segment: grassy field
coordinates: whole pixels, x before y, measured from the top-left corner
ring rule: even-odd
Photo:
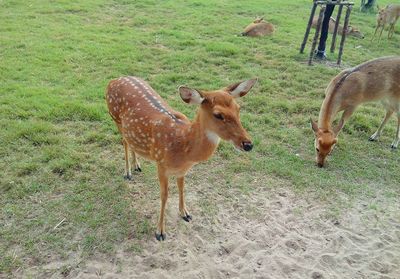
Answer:
[[[236,188],[246,193],[252,191],[251,181],[255,178],[272,177],[283,180],[301,195],[313,193],[322,200],[334,201],[338,193],[344,193],[348,199],[336,201],[337,211],[350,205],[353,197],[361,195],[374,196],[378,191],[395,201],[399,198],[399,152],[389,149],[395,133],[395,119],[390,120],[379,142],[371,143],[367,139],[375,131],[384,115],[381,104],[370,104],[359,109],[345,127],[334,154],[330,158],[326,169],[315,168],[313,136],[309,123],[310,116],[316,120],[327,83],[342,69],[319,64],[309,67],[306,63],[308,54],[298,54],[312,1],[260,1],[199,0],[195,1],[123,1],[90,0],[86,1],[0,1],[0,226],[0,278],[33,266],[37,267],[78,254],[87,260],[94,254],[112,255],[122,244],[133,253],[141,253],[141,242],[153,238],[158,208],[146,208],[146,202],[134,198],[139,193],[150,200],[159,200],[155,165],[145,161],[143,173],[137,176],[135,184],[129,188],[123,178],[123,150],[117,130],[107,112],[104,97],[105,87],[110,79],[127,74],[144,78],[173,107],[191,117],[196,113],[193,107],[183,105],[176,88],[182,84],[203,89],[216,89],[238,81],[258,76],[259,81],[251,93],[241,100],[243,124],[254,138],[255,150],[247,154],[235,152],[230,144],[222,143],[215,157],[196,168],[204,174],[199,176],[194,168],[188,180],[188,185],[202,180],[217,181],[227,189]],[[392,40],[370,41],[375,25],[375,15],[359,13],[357,0],[351,19],[352,25],[358,26],[367,37],[363,40],[347,37],[343,61],[343,66],[353,66],[370,59],[388,55],[400,55],[400,41],[399,26]],[[277,27],[274,36],[255,39],[236,36],[256,15],[262,15]],[[333,62],[337,54],[327,54]],[[381,6],[391,1],[378,1]],[[170,187],[176,195],[176,187]],[[71,267],[65,267],[66,275]]]

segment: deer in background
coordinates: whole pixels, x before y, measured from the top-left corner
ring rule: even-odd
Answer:
[[[347,30],[346,31],[346,35],[348,35],[363,39],[364,37],[363,33],[355,27],[349,25]],[[334,18],[330,17],[328,32],[333,33],[334,31],[336,21]],[[311,26],[314,28],[316,28],[318,19],[318,17],[314,17]],[[343,26],[339,25],[338,28],[338,34],[342,35],[343,31]]]
[[[116,124],[122,136],[125,153],[125,178],[132,179],[130,160],[130,154],[135,166],[135,170],[141,170],[137,157],[140,156],[156,162],[160,186],[161,202],[160,215],[155,238],[160,241],[166,238],[164,217],[166,204],[168,196],[168,180],[170,176],[176,176],[179,190],[179,215],[188,223],[192,218],[187,209],[184,200],[184,177],[193,165],[206,160],[213,154],[217,147],[221,138],[232,143],[238,150],[249,151],[253,148],[252,141],[240,122],[239,111],[240,107],[234,99],[246,95],[255,83],[256,79],[236,83],[219,90],[211,91],[198,90],[183,86],[179,87],[180,96],[185,103],[199,106],[195,119],[192,123],[185,115],[172,109],[144,80],[136,77],[123,77],[111,81],[107,87],[106,98],[109,112]]]
[[[395,25],[397,21],[400,16],[400,5],[392,4],[388,4],[385,8],[379,9],[377,16],[377,25],[373,36],[372,39],[374,38],[379,28],[381,28],[381,31],[380,31],[378,40],[380,40],[383,31],[387,23],[388,25],[389,23],[388,38],[388,39],[392,37],[394,33]]]
[[[270,23],[263,20],[263,18],[257,18],[257,19],[252,22],[254,23],[249,24],[244,30],[241,34],[243,36],[258,37],[268,35],[270,35],[274,33],[274,28],[273,24]]]
[[[346,122],[360,104],[375,101],[381,101],[386,109],[386,114],[378,130],[368,139],[375,142],[381,134],[383,128],[393,113],[396,112],[398,121],[396,136],[390,147],[397,148],[400,140],[400,57],[382,57],[364,63],[352,68],[343,71],[331,80],[326,90],[325,98],[322,104],[319,116],[318,124],[311,119],[311,125],[315,135],[316,162],[319,167],[323,167],[327,156],[332,152],[334,146],[337,142],[338,135]],[[340,111],[344,111],[337,126],[332,126],[335,117]]]

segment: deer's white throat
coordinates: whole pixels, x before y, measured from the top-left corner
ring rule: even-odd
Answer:
[[[220,137],[215,133],[211,131],[207,130],[206,131],[206,135],[209,141],[214,144],[217,145],[219,142],[220,141]]]

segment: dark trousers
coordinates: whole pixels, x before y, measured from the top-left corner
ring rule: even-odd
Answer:
[[[368,0],[366,4],[365,3],[365,7],[369,8],[372,7],[375,1],[373,0]]]
[[[333,12],[335,5],[327,5],[324,14],[324,18],[322,23],[320,39],[319,41],[318,50],[320,52],[324,52],[326,47],[326,42],[328,34],[330,18]]]

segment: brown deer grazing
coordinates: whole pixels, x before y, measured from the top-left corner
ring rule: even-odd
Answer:
[[[274,28],[273,24],[270,23],[263,20],[263,18],[257,18],[257,19],[252,22],[254,23],[249,24],[241,34],[243,36],[258,37],[268,35],[270,35],[274,33]]]
[[[346,30],[346,35],[348,35],[363,39],[364,37],[363,33],[355,27],[349,25],[347,31]],[[335,19],[331,17],[329,22],[329,26],[328,31],[333,34],[336,21]],[[318,21],[318,17],[314,17],[311,26],[315,29]],[[338,28],[338,33],[340,36],[343,32],[343,26],[339,25]]]
[[[373,36],[372,39],[374,38],[379,28],[381,28],[381,30],[379,34],[378,40],[380,40],[383,31],[387,23],[388,25],[389,23],[388,38],[388,39],[392,37],[394,33],[395,25],[397,21],[400,16],[400,5],[392,4],[388,4],[385,8],[379,9],[377,16],[377,25]]]
[[[166,236],[165,229],[164,214],[168,193],[168,178],[176,175],[179,192],[179,214],[188,223],[192,218],[185,205],[184,198],[184,178],[187,172],[197,163],[208,159],[215,151],[221,138],[232,143],[237,149],[248,151],[252,149],[253,145],[246,131],[242,126],[239,116],[239,106],[234,99],[246,95],[255,83],[256,79],[249,80],[233,84],[223,89],[212,91],[201,91],[183,86],[179,87],[180,96],[185,103],[199,106],[195,119],[192,123],[185,115],[172,109],[144,80],[136,77],[121,77],[110,82],[107,88],[106,99],[110,114],[122,135],[125,152],[126,172],[125,177],[130,180],[132,178],[129,154],[131,154],[135,165],[135,170],[141,170],[137,159],[138,155],[156,162],[158,170],[161,198],[161,210],[156,235],[157,240],[164,240]]]
[[[312,128],[315,134],[315,148],[317,153],[316,162],[319,167],[323,167],[326,158],[331,152],[334,146],[337,142],[338,135],[345,123],[359,105],[366,102],[381,101],[386,109],[386,115],[377,131],[369,138],[372,141],[377,140],[381,133],[384,126],[394,111],[397,113],[398,122],[396,136],[391,146],[393,148],[397,148],[400,140],[400,57],[382,57],[364,63],[355,67],[343,71],[331,80],[325,92],[325,98],[321,107],[318,124],[311,120]],[[337,126],[332,127],[332,123],[335,117],[340,111],[344,111]]]

